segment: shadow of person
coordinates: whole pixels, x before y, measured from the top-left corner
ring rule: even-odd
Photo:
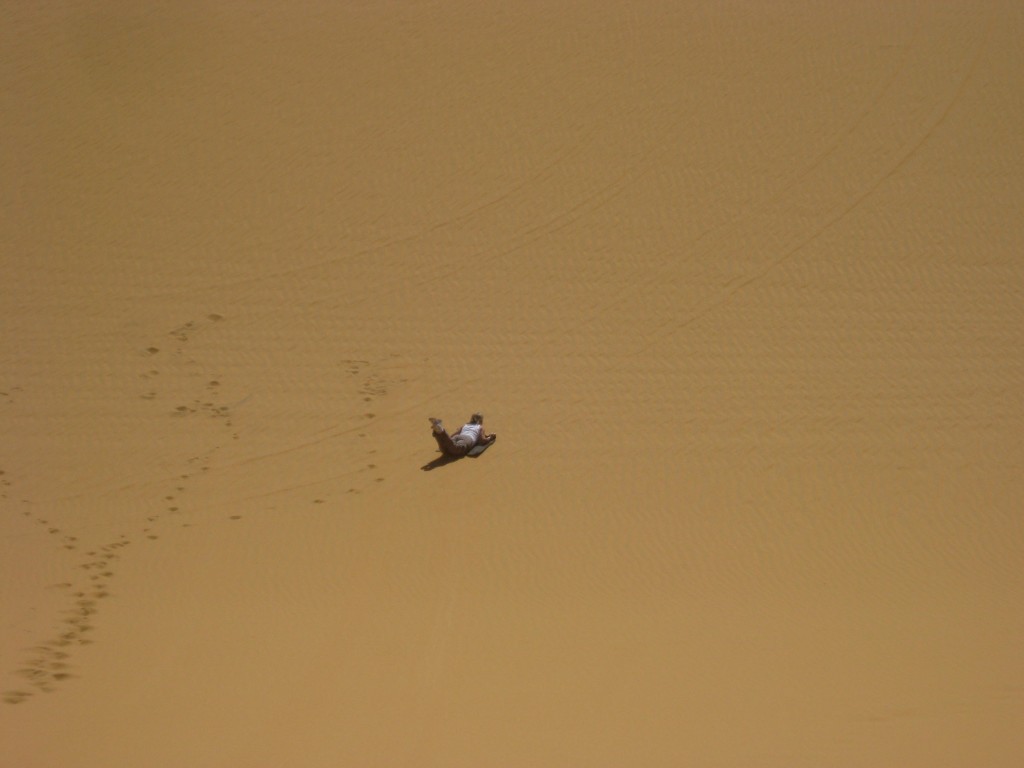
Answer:
[[[421,470],[426,471],[430,471],[454,462],[461,460],[465,456],[453,456],[446,454],[442,454],[436,458],[421,467]]]

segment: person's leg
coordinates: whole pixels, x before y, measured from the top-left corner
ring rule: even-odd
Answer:
[[[432,433],[441,451],[447,455],[458,457],[466,454],[467,450],[465,446],[454,442],[445,430],[432,430]]]

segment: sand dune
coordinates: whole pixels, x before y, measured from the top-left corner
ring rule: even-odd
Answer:
[[[0,544],[0,740],[9,766],[517,765],[1016,766],[1022,761],[1024,530],[1021,525],[1024,145],[1020,132],[1023,16],[1012,2],[978,3],[512,3],[214,4],[69,3],[39,8],[9,4],[1,33],[2,202]],[[427,415],[455,426],[479,408],[500,441],[483,456],[435,466]]]

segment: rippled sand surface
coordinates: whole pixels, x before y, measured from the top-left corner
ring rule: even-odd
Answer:
[[[3,766],[218,767],[280,766],[1016,766],[1024,764],[1024,446],[1024,109],[1024,13],[1012,1],[888,3],[442,2],[425,3],[6,3],[0,33],[0,260],[0,738]],[[426,416],[457,426],[478,408],[499,441],[480,458],[439,463]]]

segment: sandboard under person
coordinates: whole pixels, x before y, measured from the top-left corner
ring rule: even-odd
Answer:
[[[432,425],[432,433],[440,449],[444,454],[455,457],[465,456],[472,448],[478,445],[486,445],[496,440],[496,434],[487,434],[483,427],[483,413],[477,412],[472,415],[470,421],[462,426],[456,434],[450,435],[444,428],[441,420],[433,417],[428,418]]]

